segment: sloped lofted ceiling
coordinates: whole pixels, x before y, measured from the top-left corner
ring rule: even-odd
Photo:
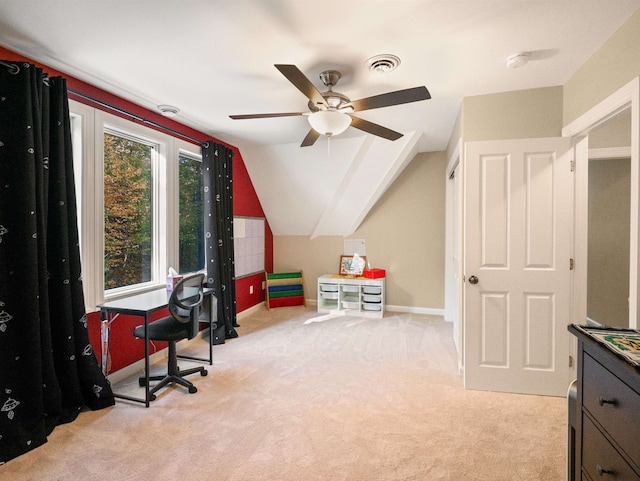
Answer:
[[[239,147],[274,235],[348,235],[356,229],[366,213],[417,152],[445,150],[463,97],[506,91],[562,85],[640,7],[640,0],[381,0],[63,0],[0,0],[0,45],[151,109],[166,103],[181,109],[176,120]],[[351,128],[330,140],[321,137],[312,147],[299,147],[310,127],[303,116],[253,120],[231,120],[228,115],[307,111],[307,100],[273,65],[294,64],[323,92],[319,74],[328,68],[340,71],[343,77],[334,88],[353,100],[401,89],[425,85],[433,99],[363,112],[358,116],[405,134],[393,143]],[[366,70],[366,59],[379,54],[395,54],[402,60],[399,68],[385,75]],[[527,52],[530,62],[520,69],[506,69],[506,59],[516,52]]]

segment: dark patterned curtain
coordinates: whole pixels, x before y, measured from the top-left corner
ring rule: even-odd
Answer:
[[[216,344],[222,344],[227,339],[237,337],[235,278],[233,229],[233,199],[232,166],[233,151],[222,145],[209,141],[202,145],[205,207],[204,211],[205,219],[205,258],[207,265],[207,286],[213,288],[218,301],[217,326],[211,336],[211,343]]]
[[[102,374],[89,342],[82,287],[68,102],[65,80],[59,77],[48,78],[41,70],[30,64],[0,61],[0,464],[43,444],[56,425],[72,421],[84,407],[99,409],[115,404],[109,383]]]

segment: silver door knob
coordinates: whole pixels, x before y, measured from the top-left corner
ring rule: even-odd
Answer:
[[[478,283],[478,278],[475,276],[473,275],[469,277],[469,283],[474,285]]]

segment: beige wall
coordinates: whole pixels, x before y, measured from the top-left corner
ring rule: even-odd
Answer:
[[[564,98],[563,113],[564,125],[568,124],[626,84],[640,74],[640,11],[638,11],[592,56],[564,86]]]
[[[419,153],[405,169],[372,209],[356,232],[348,238],[365,239],[367,260],[375,267],[386,269],[386,303],[391,306],[433,309],[442,309],[444,305],[444,235],[445,203],[445,170],[447,161],[445,152]],[[303,269],[305,296],[309,299],[317,299],[316,282],[318,276],[329,273],[337,273],[339,258],[343,250],[343,238],[336,236],[312,239],[302,236],[274,236],[274,271],[281,271]]]
[[[446,151],[446,156],[448,160],[451,160],[455,152],[455,150],[462,136],[462,132],[463,112],[461,108],[456,119],[453,130],[448,143]]]
[[[541,137],[556,137],[561,136],[562,126],[562,87],[548,87],[546,88],[532,89],[469,97],[463,98],[462,111],[462,136],[464,141],[515,139]]]
[[[589,148],[631,147],[631,113],[629,108],[627,110],[618,114],[594,131],[589,134]]]

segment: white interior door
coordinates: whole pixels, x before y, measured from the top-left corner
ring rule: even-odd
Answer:
[[[569,359],[570,339],[567,326],[571,321],[570,285],[571,281],[572,210],[573,187],[570,140],[564,138],[477,142],[465,144],[465,306],[464,350],[465,388],[534,394],[565,396],[570,379]]]

